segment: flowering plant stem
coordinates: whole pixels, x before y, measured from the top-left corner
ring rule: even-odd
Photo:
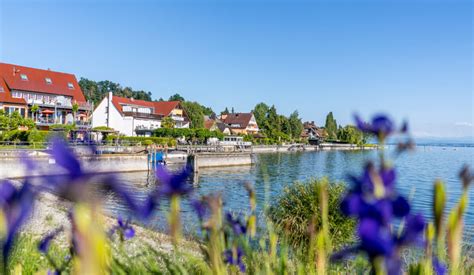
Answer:
[[[175,248],[176,249],[181,235],[181,231],[180,210],[180,197],[177,195],[173,195],[171,198],[169,219],[170,233],[172,237],[172,241]]]

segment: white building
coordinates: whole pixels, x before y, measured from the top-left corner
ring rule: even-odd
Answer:
[[[153,102],[115,96],[110,92],[99,104],[95,109],[92,116],[92,127],[106,126],[114,129],[127,136],[135,136],[139,135],[150,136],[154,130],[161,127],[161,122],[164,117],[170,117],[174,120],[175,128],[189,128],[189,120],[179,101],[167,101]]]

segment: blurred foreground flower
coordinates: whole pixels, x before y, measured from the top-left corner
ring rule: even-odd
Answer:
[[[156,170],[156,177],[161,185],[159,189],[159,194],[170,198],[170,213],[168,214],[169,230],[172,237],[173,244],[177,247],[178,242],[181,235],[180,200],[180,196],[190,193],[192,190],[192,186],[186,182],[188,178],[192,171],[190,166],[186,166],[183,170],[179,172],[174,174],[169,172],[164,166],[158,166]]]
[[[395,191],[396,171],[388,165],[382,152],[379,167],[369,161],[360,177],[351,176],[352,185],[341,203],[341,211],[348,216],[358,219],[358,227],[357,234],[359,238],[359,243],[352,247],[347,248],[333,255],[333,260],[339,260],[352,253],[363,252],[368,256],[374,273],[400,274],[402,266],[400,252],[403,247],[415,244],[421,239],[425,226],[424,217],[418,214],[412,214],[410,205],[406,199]],[[374,117],[371,124],[362,122],[360,118],[356,116],[356,123],[360,130],[376,135],[382,144],[387,136],[394,132],[394,123],[382,114]],[[394,233],[393,228],[397,218],[405,221],[401,234]]]
[[[31,185],[27,181],[23,182],[21,188],[16,188],[11,181],[4,181],[0,183],[0,234],[2,249],[2,259],[3,271],[8,263],[8,258],[13,245],[13,243],[18,233],[22,226],[26,221],[32,211],[36,193]]]
[[[229,249],[224,251],[224,262],[230,265],[233,265],[238,267],[239,268],[241,272],[245,272],[246,268],[243,262],[242,258],[244,254],[242,248],[238,247],[236,248]]]
[[[119,216],[117,220],[117,225],[114,226],[109,232],[109,236],[113,236],[116,232],[118,234],[121,241],[127,240],[133,238],[135,235],[135,231],[131,225],[130,226],[130,222],[129,218],[128,220],[124,222],[122,218],[122,217]]]

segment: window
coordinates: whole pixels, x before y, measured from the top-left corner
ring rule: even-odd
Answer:
[[[2,87],[0,87],[0,93],[3,92],[4,92],[4,88]]]
[[[15,98],[22,98],[22,94],[19,92],[15,92],[17,91],[13,92],[12,93],[12,97]]]
[[[72,83],[68,82],[68,84],[67,84],[69,89],[74,89],[74,85]]]
[[[52,81],[51,78],[45,78],[46,83],[50,85],[51,83],[52,85]]]
[[[20,74],[21,80],[27,81],[28,79],[27,75],[25,74]]]

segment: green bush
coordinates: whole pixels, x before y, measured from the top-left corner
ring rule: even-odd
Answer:
[[[28,142],[32,143],[36,142],[37,143],[42,143],[47,142],[51,134],[49,131],[40,131],[35,129],[31,131],[30,130],[27,140]]]
[[[328,182],[327,178],[317,180],[313,179],[306,182],[297,182],[290,186],[285,188],[282,194],[269,208],[268,213],[269,218],[273,222],[278,233],[286,238],[288,243],[293,247],[297,249],[306,249],[309,243],[309,236],[308,229],[311,221],[315,219],[315,225],[317,229],[321,226],[320,195],[320,185]],[[337,248],[352,241],[355,224],[354,220],[348,218],[342,215],[339,207],[341,198],[346,191],[344,183],[327,183],[328,190],[328,213],[329,231],[333,246]]]
[[[203,128],[192,129],[190,128],[159,128],[154,131],[154,137],[168,137],[177,138],[184,137],[189,140],[198,140],[203,142],[209,138],[215,137],[223,140],[224,135],[219,131],[211,131],[207,129]]]
[[[153,144],[162,145],[166,145],[170,147],[172,147],[176,146],[176,141],[174,138],[158,137],[138,137],[124,136],[108,135],[105,140],[111,142],[116,142],[117,140],[122,143],[141,143],[144,145],[149,145]]]
[[[46,143],[53,136],[57,136],[61,137],[66,138],[67,134],[66,132],[62,132],[46,131],[34,129],[32,130],[17,130],[5,131],[0,134],[0,141],[13,141],[18,142],[41,143]]]

